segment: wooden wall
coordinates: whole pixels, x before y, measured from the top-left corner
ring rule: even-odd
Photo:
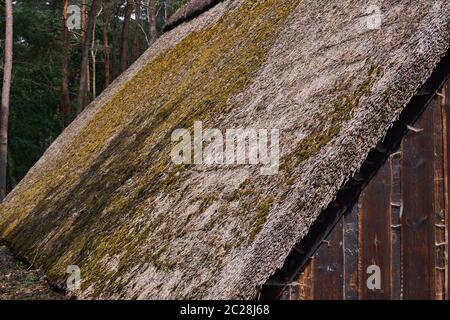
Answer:
[[[450,80],[434,98],[423,114],[405,137],[398,152],[393,153],[385,164],[365,189],[353,210],[343,217],[310,260],[301,275],[285,289],[282,295],[282,299],[448,299],[448,263],[449,247],[447,243],[449,227],[449,170],[450,148]],[[380,266],[381,289],[369,290],[366,284],[368,277],[367,268],[372,265]]]

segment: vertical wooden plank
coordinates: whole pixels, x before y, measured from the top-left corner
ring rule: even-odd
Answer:
[[[302,272],[299,274],[297,279],[288,285],[284,287],[283,291],[279,297],[280,300],[313,300],[313,273],[314,257],[312,257],[307,263]],[[281,282],[279,286],[284,286]]]
[[[315,254],[315,259],[313,263],[313,287],[314,299],[319,300],[343,300],[343,254],[342,245],[343,225],[341,220],[335,227],[327,238]]]
[[[445,284],[445,298],[449,301],[449,268],[448,261],[450,253],[449,250],[449,239],[450,199],[450,193],[449,189],[450,185],[450,177],[449,173],[450,167],[449,163],[450,159],[450,80],[448,80],[444,86],[443,92],[444,94],[444,99],[442,105],[443,124],[444,152],[444,184],[445,218],[445,237],[447,245],[446,244],[445,259]]]
[[[304,270],[299,277],[298,282],[298,300],[312,300],[313,298],[313,269],[314,259],[310,259],[307,265]]]
[[[343,294],[345,300],[358,300],[358,204],[355,204],[351,211],[350,211],[343,217],[344,221],[343,226],[343,264]]]
[[[402,274],[401,251],[401,215],[403,206],[401,196],[402,191],[401,186],[401,159],[402,153],[399,151],[390,156],[388,163],[390,167],[391,177],[391,272],[391,300],[402,300]]]
[[[430,105],[414,126],[414,130],[410,130],[403,142],[402,174],[403,200],[404,209],[402,216],[402,241],[404,285],[403,299],[434,299],[434,276],[435,254],[434,231],[433,200],[434,187],[433,178],[433,160],[434,156],[433,139],[433,111]]]
[[[359,219],[360,232],[359,255],[360,270],[359,285],[359,293],[360,299],[390,299],[390,233],[390,171],[388,165],[384,165],[370,182],[360,199],[361,209]],[[367,268],[373,265],[379,266],[381,273],[381,289],[377,290],[370,290],[367,286]]]
[[[435,299],[442,300],[445,298],[445,251],[446,247],[445,230],[445,202],[444,165],[444,136],[442,111],[444,99],[439,94],[436,98],[436,104],[432,104],[433,110],[433,114],[434,130],[433,135],[434,157],[434,185],[433,206],[435,223],[434,227],[436,247],[435,256],[435,267],[434,271],[435,287]],[[443,94],[442,88],[440,93]]]

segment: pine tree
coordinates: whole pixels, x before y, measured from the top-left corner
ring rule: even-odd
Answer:
[[[0,201],[3,201],[6,195],[7,160],[8,148],[8,133],[9,111],[9,103],[11,86],[13,55],[13,9],[12,0],[5,0],[5,39],[4,68],[2,92],[1,105],[0,132]]]

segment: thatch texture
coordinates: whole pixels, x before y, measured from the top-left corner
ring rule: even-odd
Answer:
[[[360,167],[369,152],[382,138],[419,87],[425,82],[450,44],[450,1],[379,1],[383,18],[380,28],[374,29],[364,0],[319,1],[315,0],[241,0],[221,2],[199,17],[168,32],[122,77],[87,109],[58,139],[0,207],[0,237],[7,239],[14,251],[45,270],[49,280],[64,286],[66,265],[79,265],[82,271],[83,283],[79,298],[254,298],[262,284],[280,267],[294,245],[300,241],[323,208],[331,202],[339,189]],[[281,165],[279,175],[262,177],[258,166],[176,166],[170,161],[171,133],[175,128],[190,128],[199,119],[208,128],[275,128],[281,130]]]

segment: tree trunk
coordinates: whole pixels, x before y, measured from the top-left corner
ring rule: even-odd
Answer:
[[[110,58],[109,37],[109,28],[110,14],[111,14],[108,6],[106,6],[104,11],[103,18],[103,44],[104,66],[104,90],[110,83]]]
[[[148,27],[149,41],[149,45],[153,44],[156,40],[157,38],[156,17],[156,11],[155,0],[147,0],[147,9]]]
[[[98,51],[98,45],[96,45],[96,37],[95,32],[96,34],[96,28],[95,19],[99,17],[103,9],[103,7],[102,7],[94,19],[94,25],[92,33],[92,44],[91,48],[92,68],[92,95],[94,100],[97,96],[97,91],[96,74],[97,70],[96,65],[97,61],[96,59]]]
[[[86,105],[86,96],[88,88],[88,84],[87,80],[89,64],[89,54],[94,28],[96,13],[99,2],[98,0],[92,0],[91,7],[90,11],[84,39],[82,54],[82,58],[80,76],[80,88],[78,97],[77,110],[77,114],[82,112]]]
[[[129,33],[129,28],[130,20],[132,12],[132,0],[127,0],[125,8],[124,22],[123,26],[122,35],[122,41],[120,59],[120,66],[121,72],[123,72],[127,69],[128,65],[128,55]]]
[[[92,35],[91,58],[92,56],[92,93],[93,99],[95,99],[97,94],[96,83],[96,61],[97,49],[95,46],[95,22],[94,24],[94,29]]]
[[[14,172],[15,164],[14,160],[11,154],[11,150],[12,149],[8,148],[8,172],[8,178],[9,178],[7,186],[8,185],[11,189],[11,190],[15,188],[17,185],[18,184],[17,179]]]
[[[164,0],[164,21],[166,22],[170,16],[170,8],[171,4],[169,0]]]
[[[62,106],[61,110],[62,124],[64,128],[67,127],[70,122],[70,117],[71,105],[69,92],[68,79],[68,64],[69,46],[68,39],[67,16],[68,0],[63,0],[62,11],[62,40],[63,46],[62,69],[61,92],[61,100]]]
[[[141,32],[140,27],[141,29],[141,0],[135,0],[135,12],[136,18],[134,34],[133,39],[132,53],[132,57],[133,61],[135,61],[139,58],[140,54],[140,47],[139,36]]]
[[[84,44],[86,31],[87,25],[87,0],[81,0],[81,41],[82,49],[83,51],[83,46]],[[86,80],[87,92],[91,91],[90,90],[90,77],[89,60],[88,62],[88,67],[85,76],[86,76]]]
[[[13,9],[12,0],[5,0],[5,45],[4,70],[2,91],[1,104],[0,133],[0,201],[3,201],[6,195],[7,160],[8,142],[8,131],[9,109],[9,102],[11,85],[13,56]]]
[[[114,23],[112,19],[110,23],[111,27],[111,32],[112,34],[110,40],[111,40],[110,45],[110,67],[111,83],[120,73],[120,46],[121,38],[118,42],[116,35],[118,35],[121,31],[119,29],[117,21],[114,21]],[[113,14],[111,17],[115,15]]]
[[[86,21],[87,9],[87,5],[86,0],[82,0],[81,3],[81,33],[80,31],[81,37],[81,42],[82,46],[84,42],[84,37],[86,29]]]

